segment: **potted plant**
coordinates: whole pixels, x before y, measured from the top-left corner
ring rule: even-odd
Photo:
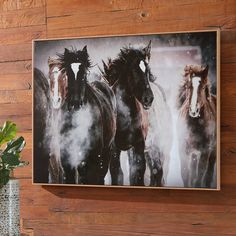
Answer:
[[[25,141],[23,137],[16,137],[17,129],[16,124],[7,120],[1,128],[0,126],[0,229],[1,235],[19,235],[19,189],[19,185],[18,180],[14,178],[13,174],[13,170],[18,167],[24,166],[28,164],[28,162],[21,161],[20,154],[23,149],[25,145]]]

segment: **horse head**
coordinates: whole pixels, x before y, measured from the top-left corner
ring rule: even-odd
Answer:
[[[108,82],[112,85],[117,81],[123,86],[130,95],[135,97],[142,105],[144,109],[149,109],[153,102],[154,96],[149,83],[150,81],[152,82],[156,79],[152,74],[149,65],[151,54],[151,40],[147,46],[139,49],[137,49],[130,47],[125,47],[121,49],[119,54],[117,58],[113,60],[109,59],[107,64],[103,62],[104,71],[102,73]]]
[[[59,60],[51,57],[50,56],[48,60],[49,72],[49,79],[50,93],[50,97],[52,105],[52,106],[54,109],[58,109],[62,107],[66,99],[67,93],[68,79],[66,75],[61,69],[61,64]]]
[[[152,104],[152,102],[154,98],[154,96],[149,83],[153,78],[152,74],[150,70],[149,63],[151,54],[150,49],[151,51],[151,40],[148,45],[145,47],[141,49],[137,50],[131,49],[127,58],[128,60],[129,58],[129,63],[128,69],[129,67],[129,72],[127,84],[130,89],[131,87],[132,93],[136,98],[142,105],[144,109],[149,109]],[[125,56],[123,51],[121,51],[121,54],[123,54],[125,58]]]
[[[210,91],[210,87],[208,77],[208,72],[209,68],[208,65],[204,67],[203,66],[199,66],[187,65],[184,70],[185,72],[185,78],[186,84],[185,82],[185,87],[188,91],[189,97],[188,95],[189,102],[188,100],[189,107],[188,112],[190,117],[195,118],[196,118],[200,117],[201,111],[205,103],[211,98]]]
[[[78,108],[82,106],[84,104],[85,100],[85,90],[87,79],[87,74],[91,64],[87,50],[87,46],[83,46],[85,47],[81,50],[78,50],[74,49],[70,50],[66,48],[63,54],[58,54],[60,62],[61,62],[63,70],[66,74],[68,78],[68,105],[70,109],[73,108]]]

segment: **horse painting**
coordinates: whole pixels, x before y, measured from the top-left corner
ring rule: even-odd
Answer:
[[[117,128],[115,138],[114,148],[110,166],[111,177],[113,185],[123,185],[123,175],[120,163],[120,156],[121,150],[125,151],[133,147],[133,155],[130,155],[129,161],[130,165],[130,185],[144,185],[144,175],[146,167],[145,154],[144,156],[145,144],[145,140],[147,136],[148,126],[148,110],[152,104],[154,96],[149,81],[151,78],[151,74],[149,66],[151,43],[151,41],[147,46],[139,49],[131,48],[133,47],[125,47],[121,49],[117,58],[113,60],[108,59],[108,64],[103,62],[104,68],[103,75],[110,84],[115,94],[117,103]]]
[[[87,82],[87,76],[91,64],[86,46],[81,50],[70,50],[66,48],[63,54],[58,54],[59,64],[51,68],[52,77],[58,81],[53,82],[51,87],[54,94],[53,101],[53,105],[57,108],[61,106],[62,116],[59,129],[60,158],[64,173],[64,183],[69,184],[104,184],[104,178],[107,172],[110,159],[111,146],[114,140],[116,125],[116,103],[114,93],[106,83],[101,81],[95,81],[92,83]]]
[[[179,99],[178,97],[180,115],[179,124],[179,145],[181,164],[181,172],[185,187],[211,187],[212,185],[215,174],[216,152],[216,97],[211,92],[210,81],[208,77],[208,66],[204,67],[195,65],[187,65],[184,70],[184,77],[179,92]]]

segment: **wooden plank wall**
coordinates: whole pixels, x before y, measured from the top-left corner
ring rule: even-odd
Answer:
[[[22,235],[48,236],[71,235],[118,235],[171,235],[236,235],[236,89],[236,0],[230,0],[124,0],[0,0],[0,122],[9,119],[14,120],[20,128],[20,134],[24,135],[27,141],[27,147],[23,154],[25,160],[31,161],[32,138],[31,113],[31,98],[32,94],[31,85],[31,39],[43,38],[138,33],[198,30],[217,28],[221,29],[221,91],[222,95],[221,110],[222,117],[221,128],[222,191],[218,192],[167,190],[151,190],[88,188],[44,187],[31,185],[31,165],[16,172],[21,184],[21,225]]]

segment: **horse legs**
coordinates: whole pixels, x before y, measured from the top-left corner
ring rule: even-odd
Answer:
[[[65,183],[68,184],[74,184],[76,183],[75,178],[75,168],[72,168],[68,163],[67,165],[63,165],[64,171]]]
[[[197,167],[198,173],[197,179],[196,183],[194,187],[206,187],[204,181],[204,174],[206,173],[208,160],[208,154],[204,152],[203,152],[200,157],[200,159]]]
[[[75,171],[75,175],[76,183],[79,184],[88,184],[88,167],[89,165],[86,160],[82,160],[84,161],[81,161],[77,168],[76,173]]]
[[[214,170],[216,159],[216,154],[214,150],[213,153],[212,151],[209,158],[208,167],[206,172],[205,179],[206,187],[209,188],[210,188],[213,181]]]
[[[54,154],[50,156],[49,163],[49,183],[63,183],[64,181],[64,171],[62,166],[61,163],[60,159],[55,156]]]
[[[112,148],[112,152],[110,162],[110,169],[112,185],[123,185],[123,172],[121,168],[120,162],[120,158],[121,150],[118,149],[114,144]]]
[[[164,153],[166,154],[161,154],[163,155],[163,159],[161,160],[163,160],[162,164],[163,174],[163,179],[162,183],[164,187],[165,186],[167,181],[167,177],[169,172],[169,166],[170,158],[170,154],[168,153]]]
[[[144,153],[144,147],[145,145],[143,141],[142,143],[138,143],[133,149],[133,155],[129,155],[130,174],[130,185],[139,186],[144,186],[144,176],[146,168],[146,163]]]
[[[198,169],[200,161],[201,155],[201,153],[199,151],[195,150],[196,151],[192,151],[189,157],[190,164],[189,169],[189,177],[190,185],[188,186],[193,187],[196,185],[196,184],[198,180],[199,174],[199,169]]]
[[[92,153],[88,156],[87,156],[85,160],[81,161],[81,162],[78,167],[78,183],[83,184],[104,185],[104,180],[107,173],[110,160],[111,156],[111,147],[106,147],[102,149],[104,150],[97,150]]]
[[[110,147],[107,147],[103,149],[102,155],[102,159],[99,159],[98,167],[99,171],[97,172],[99,172],[98,183],[96,184],[103,185],[104,185],[105,181],[105,177],[108,171],[110,160],[111,162],[111,158],[113,153],[113,147],[111,144]]]
[[[88,184],[93,185],[104,184],[104,177],[102,182],[101,177],[101,172],[99,168],[100,161],[98,158],[101,156],[99,155],[89,155],[87,158],[80,162],[80,163],[78,166],[76,175],[77,183],[80,184]]]
[[[164,184],[163,174],[163,170],[160,159],[158,158],[161,156],[155,156],[155,159],[151,157],[150,153],[149,152],[145,152],[145,158],[149,167],[150,171],[150,186],[163,186]],[[160,154],[159,152],[158,155]]]
[[[112,148],[110,147],[104,147],[102,151],[102,155],[98,155],[98,157],[95,163],[96,163],[96,173],[98,173],[94,176],[93,174],[93,177],[96,177],[93,180],[94,183],[98,185],[104,185],[105,179],[105,177],[107,173],[111,157],[112,153]]]
[[[190,182],[189,178],[190,176],[189,174],[190,170],[189,166],[190,164],[189,155],[182,154],[184,155],[182,156],[181,157],[181,174],[184,185],[185,188],[190,187]]]
[[[63,182],[67,184],[74,184],[76,183],[75,178],[75,168],[70,165],[67,160],[68,158],[68,154],[65,150],[61,150],[61,161],[62,167],[64,171],[64,180]]]

